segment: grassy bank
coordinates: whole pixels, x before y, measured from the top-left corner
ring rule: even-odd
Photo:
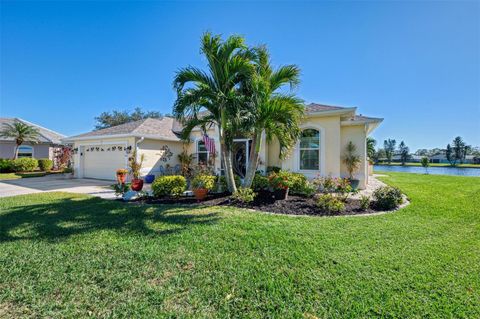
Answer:
[[[480,208],[480,178],[387,173],[386,182],[400,187],[411,198],[411,204],[400,211],[384,215],[364,217],[297,217],[270,215],[226,207],[200,208],[165,206],[141,206],[64,193],[46,193],[0,199],[0,318],[34,317],[213,318],[360,318],[387,317],[480,318]]]
[[[438,163],[429,163],[430,167],[450,167],[469,168],[480,168],[480,164],[458,164],[455,166],[451,166],[450,164]],[[403,165],[400,163],[393,163],[381,162],[375,165],[397,166],[420,166],[422,166],[421,163],[412,162],[408,163],[405,163],[405,165]]]

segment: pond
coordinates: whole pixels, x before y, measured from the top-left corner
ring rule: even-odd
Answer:
[[[446,175],[469,176],[473,176],[480,177],[480,168],[471,168],[449,167],[428,167],[428,174],[441,175]],[[424,174],[426,170],[422,167],[416,166],[398,166],[378,165],[374,165],[374,171],[398,172],[413,173]]]

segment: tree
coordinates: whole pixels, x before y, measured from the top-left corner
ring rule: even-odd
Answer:
[[[357,149],[355,144],[354,143],[350,141],[347,145],[345,149],[345,154],[343,158],[343,161],[347,169],[349,175],[349,179],[352,180],[354,179],[354,174],[358,169],[361,163],[361,161],[360,157],[356,152]]]
[[[456,164],[456,157],[450,144],[447,144],[445,155],[451,166],[455,166]]]
[[[148,118],[162,118],[162,113],[155,111],[144,111],[140,108],[136,107],[133,112],[112,110],[112,112],[102,112],[99,116],[95,117],[96,124],[95,125],[95,129],[97,130],[119,125],[131,122]]]
[[[401,141],[400,145],[399,146],[399,151],[402,165],[406,165],[404,164],[409,160],[410,156],[409,149],[404,142],[405,141]]]
[[[375,163],[378,163],[380,160],[381,159],[386,157],[385,150],[383,148],[379,148],[375,153],[373,159]]]
[[[19,146],[26,142],[35,143],[39,141],[40,133],[38,129],[23,122],[16,120],[12,124],[8,123],[4,123],[1,131],[0,132],[0,137],[10,138],[14,139],[16,145],[15,146],[13,159],[16,159],[18,156],[18,150]]]
[[[265,47],[254,48],[255,58],[255,70],[247,80],[243,88],[244,95],[247,97],[247,104],[249,107],[249,115],[246,119],[245,124],[241,126],[250,131],[253,146],[250,151],[250,158],[245,177],[243,186],[249,188],[252,184],[258,164],[262,141],[262,133],[265,133],[266,140],[269,142],[276,138],[280,145],[280,150],[279,157],[284,158],[295,144],[301,132],[300,125],[301,120],[304,114],[304,108],[303,101],[292,94],[278,92],[285,86],[293,87],[299,83],[300,70],[297,66],[293,65],[282,66],[277,69],[273,69],[268,51]]]
[[[375,149],[376,143],[377,143],[375,139],[371,137],[367,137],[366,143],[367,145],[367,155],[370,160],[373,160],[375,156]]]
[[[234,135],[239,130],[244,112],[245,100],[239,89],[240,84],[254,71],[252,60],[253,55],[247,48],[242,37],[232,36],[223,41],[219,35],[213,36],[209,32],[202,35],[201,52],[205,55],[208,66],[207,72],[195,67],[189,66],[181,69],[176,73],[173,83],[177,96],[174,106],[174,116],[183,123],[182,136],[185,140],[196,126],[205,129],[214,125],[218,127],[221,157],[224,165],[227,184],[230,191],[235,192],[236,188],[232,166],[232,149]]]
[[[391,164],[392,158],[395,150],[396,142],[394,139],[389,139],[384,141],[384,146],[385,154],[387,158],[389,164]]]
[[[421,162],[422,167],[426,168],[425,169],[426,174],[428,174],[429,160],[429,158],[427,157],[422,157]]]
[[[463,163],[465,151],[465,147],[466,145],[462,138],[459,136],[457,136],[453,141],[453,153],[456,160],[460,160]]]

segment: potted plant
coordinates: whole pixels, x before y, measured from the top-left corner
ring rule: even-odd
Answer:
[[[346,166],[349,176],[350,183],[353,190],[357,189],[359,184],[359,180],[358,179],[354,179],[354,175],[359,168],[360,166],[361,161],[360,156],[356,154],[356,145],[352,142],[350,141],[347,145],[345,149],[345,154],[343,158],[343,161]]]
[[[209,191],[213,189],[215,185],[216,176],[203,174],[199,174],[195,176],[191,182],[191,186],[193,190],[195,197],[198,201],[205,199]]]
[[[257,192],[257,197],[259,200],[266,201],[271,201],[273,198],[273,192],[270,191],[270,185],[269,180],[268,178],[257,173],[254,177],[252,184],[252,187],[255,192]]]
[[[126,169],[119,169],[116,171],[116,175],[118,183],[123,184],[125,184],[126,181],[126,177],[128,173],[128,170]]]
[[[140,159],[141,160],[137,161],[137,152],[135,149],[132,153],[132,156],[129,161],[129,165],[133,178],[131,184],[131,189],[138,192],[142,190],[143,186],[143,181],[140,177],[140,172],[143,164],[144,158],[144,154],[140,154]]]
[[[273,173],[269,175],[269,182],[270,186],[272,189],[274,194],[274,198],[277,200],[284,200],[288,198],[289,184],[289,182],[287,176],[283,175],[280,173]]]

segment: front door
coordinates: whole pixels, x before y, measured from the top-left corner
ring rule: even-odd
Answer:
[[[242,180],[245,176],[249,158],[251,144],[251,140],[241,139],[243,140],[238,140],[234,140],[233,145],[232,156],[233,156],[232,160],[233,168],[234,173],[238,175]]]

